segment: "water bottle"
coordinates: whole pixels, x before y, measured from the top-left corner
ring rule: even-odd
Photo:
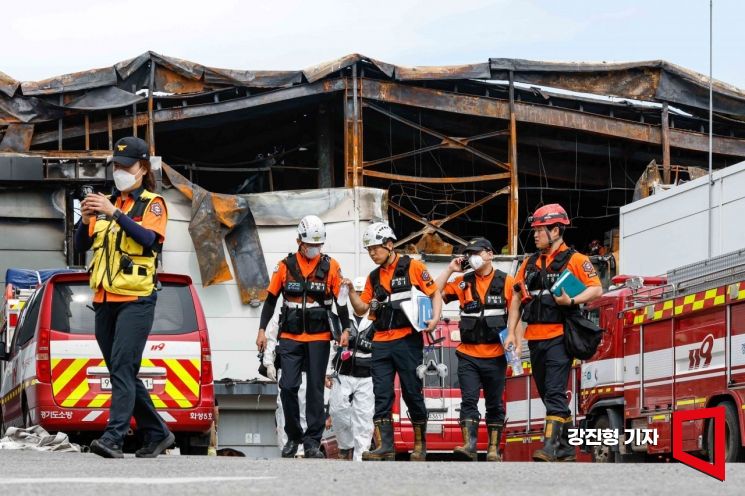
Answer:
[[[340,306],[344,306],[347,305],[349,293],[349,289],[347,285],[345,284],[340,287],[337,298],[337,302]]]
[[[505,351],[505,355],[507,362],[512,368],[512,376],[517,376],[522,375],[524,371],[522,365],[521,357],[520,357],[515,354],[513,346],[511,344]]]

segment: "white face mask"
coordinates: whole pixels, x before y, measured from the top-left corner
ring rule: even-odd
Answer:
[[[114,170],[112,175],[115,185],[118,190],[122,192],[127,191],[133,187],[137,180],[137,173],[133,174],[121,169],[116,169],[118,170]]]
[[[479,255],[471,255],[468,259],[469,263],[474,270],[477,270],[483,266],[485,262],[483,258]]]
[[[321,247],[309,247],[309,246],[304,248],[304,253],[307,259],[312,259],[319,255],[321,251]]]

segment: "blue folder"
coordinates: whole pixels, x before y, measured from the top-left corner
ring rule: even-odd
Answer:
[[[560,296],[562,288],[570,298],[574,298],[585,290],[586,286],[571,272],[566,268],[561,274],[559,278],[551,288],[551,292],[556,296]]]

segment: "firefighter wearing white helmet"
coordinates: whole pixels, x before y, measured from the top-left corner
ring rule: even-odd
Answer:
[[[370,257],[379,266],[368,275],[362,295],[350,291],[350,300],[357,316],[369,312],[374,330],[371,371],[375,400],[374,422],[376,449],[362,454],[363,460],[393,460],[395,456],[393,444],[393,429],[391,413],[394,397],[394,377],[398,374],[402,392],[414,430],[414,449],[410,457],[411,461],[424,461],[426,457],[426,434],[427,414],[422,391],[423,385],[415,370],[423,360],[423,333],[416,332],[400,306],[400,302],[411,298],[413,285],[432,299],[433,317],[427,324],[426,333],[435,330],[441,312],[442,300],[436,284],[424,264],[405,255],[398,255],[394,250],[395,234],[389,226],[383,223],[374,223],[368,227],[363,236],[363,243]],[[345,284],[352,286],[351,281],[345,279]]]
[[[326,240],[325,227],[321,219],[313,214],[302,218],[297,228],[297,253],[291,253],[277,264],[267,290],[267,296],[262,310],[256,344],[260,352],[266,348],[267,340],[265,329],[273,315],[280,295],[283,299],[279,319],[279,342],[277,346],[282,372],[279,385],[285,420],[285,430],[288,439],[282,450],[282,456],[288,458],[294,457],[302,443],[305,458],[323,458],[320,443],[326,420],[324,404],[324,382],[329,357],[332,334],[330,326],[332,307],[335,302],[342,329],[349,330],[349,317],[347,307],[336,302],[343,278],[338,261],[320,252]],[[300,419],[298,395],[302,372],[306,372],[307,383],[305,409],[307,428],[303,429]]]
[[[361,461],[363,452],[369,449],[373,432],[373,418],[375,406],[371,368],[372,354],[372,322],[363,315],[354,314],[350,334],[345,347],[339,346],[331,362],[327,384],[331,386],[329,409],[337,439],[339,450],[338,459]],[[365,289],[366,277],[356,277],[353,285],[356,292],[360,293]]]

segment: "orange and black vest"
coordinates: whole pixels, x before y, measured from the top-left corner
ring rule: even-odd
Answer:
[[[506,301],[504,297],[504,291],[506,276],[504,272],[495,269],[495,273],[492,279],[484,301],[482,301],[478,292],[476,282],[476,274],[472,271],[465,274],[462,282],[467,286],[463,289],[466,300],[461,304],[460,311],[461,320],[459,325],[461,342],[467,344],[485,344],[500,343],[499,333],[506,327]]]
[[[552,296],[550,289],[560,276],[567,266],[572,256],[576,251],[572,248],[559,253],[547,267],[538,266],[539,253],[534,253],[527,262],[525,273],[525,285],[531,295],[531,299],[523,308],[522,318],[527,324],[542,323],[564,323],[564,317],[561,309]]]
[[[330,267],[330,259],[327,255],[322,254],[316,268],[307,278],[303,277],[295,255],[290,253],[283,261],[287,268],[285,284],[282,289],[283,303],[279,321],[280,331],[293,334],[330,332],[329,312],[333,303],[333,297],[328,282],[328,275]]]
[[[412,286],[409,273],[409,268],[411,261],[410,257],[404,255],[399,257],[390,285],[390,293],[380,282],[380,266],[370,273],[370,280],[373,292],[373,300],[371,301],[370,312],[374,317],[374,330],[379,331],[384,331],[412,326],[410,322],[400,305],[402,301],[410,300],[412,296]]]

